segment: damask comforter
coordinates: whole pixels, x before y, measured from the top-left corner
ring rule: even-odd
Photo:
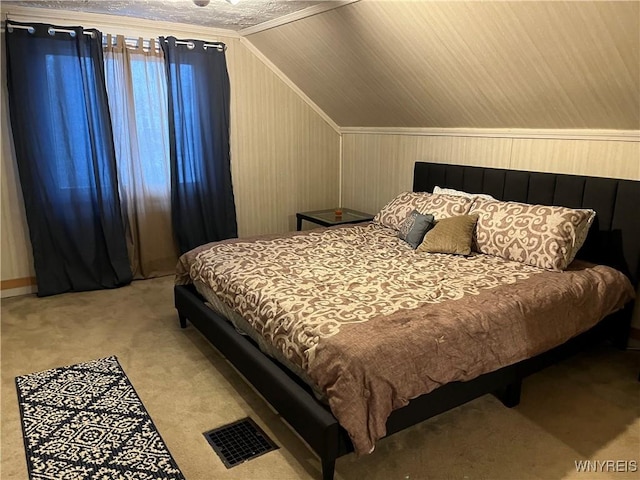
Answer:
[[[250,239],[236,239],[205,245],[181,256],[175,283],[194,283],[205,299],[214,296],[239,316],[268,349],[285,359],[323,394],[336,418],[349,434],[357,453],[372,452],[376,440],[386,435],[386,420],[391,412],[407,404],[409,400],[449,382],[467,380],[546,351],[589,329],[605,316],[618,310],[635,295],[627,277],[612,268],[575,261],[565,272],[553,272],[493,256],[478,254],[469,256],[417,253],[391,229],[369,224]]]

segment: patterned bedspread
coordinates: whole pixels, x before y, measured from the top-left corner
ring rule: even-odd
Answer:
[[[327,399],[334,415],[349,433],[357,453],[372,452],[376,440],[386,435],[385,424],[390,412],[407,404],[409,400],[451,381],[465,381],[540,353],[590,328],[608,314],[622,307],[635,294],[627,277],[611,268],[576,262],[565,272],[553,272],[487,255],[462,256],[416,253],[391,230],[370,224],[251,239],[237,239],[202,246],[181,256],[175,283],[206,284],[218,298],[239,315],[272,347],[291,363],[303,370]]]

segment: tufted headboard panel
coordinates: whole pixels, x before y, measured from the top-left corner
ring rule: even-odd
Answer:
[[[574,208],[589,208],[596,211],[596,216],[586,241],[577,256],[582,259],[611,266],[625,273],[637,288],[640,275],[640,181],[523,171],[421,162],[415,162],[413,190],[431,192],[435,186],[457,189],[472,193],[487,193],[500,200],[513,201],[535,204],[564,206]]]

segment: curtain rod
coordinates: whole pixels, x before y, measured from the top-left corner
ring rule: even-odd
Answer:
[[[12,25],[8,19],[6,25],[7,31],[10,32],[15,28],[27,30],[31,35],[35,32],[35,28],[32,26],[13,24]],[[53,35],[58,32],[67,33],[72,37],[75,37],[76,33],[74,30],[49,27],[48,30],[49,35]],[[226,51],[226,45],[219,43],[203,43],[203,49],[211,48],[215,48],[219,51]],[[188,40],[190,41],[175,40],[176,45],[185,45],[190,49],[194,49],[196,45],[194,41]],[[125,41],[133,41],[138,42],[138,39],[133,37],[125,37]],[[89,31],[82,31],[86,35],[93,36],[95,32]],[[169,42],[166,38],[164,42]],[[115,34],[111,36],[115,38]]]
[[[103,41],[103,46],[108,47],[117,46],[117,39],[121,36],[123,37],[123,43],[125,48],[130,48],[136,50],[144,49],[151,50],[151,43],[154,42],[154,51],[161,51],[158,39],[154,38],[150,39],[146,39],[142,37],[133,37],[121,35],[107,34],[104,34],[102,39]],[[108,43],[110,39],[112,43]]]
[[[8,17],[6,20],[6,28],[9,33],[15,28],[28,30],[27,31],[31,34],[35,33],[35,28],[32,26],[16,24],[12,24]],[[70,37],[75,37],[76,33],[75,30],[49,27],[47,31],[52,37],[56,32],[69,33]],[[206,50],[208,48],[215,48],[219,51],[225,51],[227,46],[222,43],[208,43],[204,42],[202,47]],[[175,44],[178,45],[185,45],[190,49],[194,49],[196,45],[194,41],[190,40],[186,41],[176,39]],[[94,36],[94,31],[82,31],[86,35]],[[135,40],[137,45],[138,39],[133,37],[125,37],[125,42],[128,40]],[[168,42],[168,38],[163,41]]]
[[[125,45],[136,48],[150,48],[150,40],[138,37],[123,36]],[[215,43],[205,43],[203,46],[204,49],[211,48],[215,48],[219,51],[223,51],[226,49],[226,45]],[[114,46],[117,42],[118,35],[106,34],[103,37],[103,43],[107,46],[109,37],[110,37]],[[190,49],[195,48],[195,41],[186,41],[176,40],[176,44],[185,45]],[[156,48],[161,50],[159,38],[154,38],[157,42]],[[142,40],[142,45],[140,44],[140,40]],[[167,42],[166,38],[164,42]]]
[[[219,51],[226,51],[226,45],[219,43],[204,43],[202,47],[206,50],[208,48],[215,48]],[[188,41],[176,40],[175,43],[177,45],[187,45],[187,48],[192,49],[196,48],[195,42],[190,40]],[[168,38],[163,41],[168,42]]]
[[[35,28],[32,26],[13,24],[11,24],[9,20],[7,20],[6,27],[7,31],[11,33],[14,28],[27,30],[31,34],[35,33]],[[52,36],[56,33],[60,32],[65,33],[69,33],[70,37],[75,37],[76,33],[74,30],[49,27],[47,31]],[[83,31],[84,35],[94,36],[94,32],[90,31]]]
[[[7,20],[7,29],[10,33],[14,28],[27,30],[28,32],[32,34],[35,32],[35,28],[32,26],[11,24]],[[71,37],[75,37],[76,33],[74,30],[64,29],[56,29],[51,26],[48,30],[49,34],[52,35],[57,32],[69,33]],[[139,38],[131,37],[124,37],[125,46],[131,46],[126,44],[126,42],[135,42],[137,48],[140,48],[139,42]],[[112,37],[115,44],[118,35],[110,35],[103,35],[103,44],[107,44],[108,40],[108,36]],[[143,40],[142,47],[143,49],[145,47],[145,43],[148,48],[150,48],[150,44],[149,40]],[[86,31],[82,32],[86,35],[93,36],[95,32]]]

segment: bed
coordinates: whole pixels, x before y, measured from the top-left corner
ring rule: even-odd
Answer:
[[[580,334],[563,333],[563,344],[552,347],[543,341],[533,347],[525,346],[515,356],[490,362],[485,370],[474,371],[473,360],[458,368],[453,377],[439,373],[426,388],[424,395],[414,388],[399,392],[391,404],[372,400],[362,407],[367,411],[383,409],[382,416],[372,416],[357,420],[366,427],[358,431],[358,425],[349,425],[349,417],[358,418],[358,411],[341,411],[335,408],[341,397],[335,378],[323,379],[323,373],[311,370],[312,382],[305,375],[310,357],[314,365],[327,359],[324,353],[343,340],[354,328],[332,324],[319,326],[332,331],[331,341],[323,341],[317,349],[313,333],[303,332],[305,349],[284,346],[284,359],[263,354],[260,338],[238,334],[234,325],[222,317],[233,317],[219,308],[214,312],[191,284],[175,286],[175,303],[183,328],[188,318],[280,413],[321,458],[324,479],[332,478],[336,458],[354,450],[361,454],[370,451],[376,440],[487,393],[494,393],[508,406],[515,406],[519,400],[521,382],[524,377],[558,360],[606,334],[624,344],[632,310],[630,303],[618,310],[629,295],[614,305],[605,306],[603,311],[617,311],[602,321],[579,330]],[[639,265],[640,225],[635,221],[634,208],[640,198],[639,183],[633,181],[514,171],[417,162],[414,174],[414,192],[432,191],[435,185],[477,193],[487,193],[500,200],[593,209],[598,213],[577,258],[613,267],[623,272],[637,288]],[[409,325],[397,303],[407,310],[434,312],[440,304],[420,304],[427,291],[418,291],[416,296],[397,294],[372,315],[367,307],[367,286],[363,285],[351,307],[343,306],[343,315],[352,317],[370,335],[392,320],[398,325]],[[341,252],[359,242],[368,254],[367,243],[393,244],[390,233],[376,230],[378,237],[371,237],[373,226],[355,226],[317,234],[331,237],[331,242],[347,242],[333,254],[338,262],[350,262]],[[473,265],[473,273],[487,289],[481,296],[472,295],[466,309],[469,313],[469,322],[474,321],[478,310],[476,301],[488,292],[503,286],[491,284],[495,276],[483,277],[482,258],[475,258],[440,265],[442,273]],[[430,346],[439,352],[452,348],[447,357],[463,358],[452,339],[462,340],[476,335],[460,335],[443,324],[442,341]],[[275,243],[303,244],[301,248],[314,249],[311,241],[293,234],[275,242],[265,239],[252,244],[240,239],[240,248],[264,250]],[[536,279],[538,274],[511,262],[499,269],[511,269],[507,278],[532,275]],[[410,381],[387,385],[393,375],[377,375],[383,389],[402,390]],[[366,393],[355,397],[382,397],[373,389],[346,384],[341,388]],[[224,261],[228,246],[220,245],[214,253],[222,268],[233,261]],[[228,294],[228,300],[236,296],[249,303],[254,294],[236,290]],[[461,302],[457,289],[473,288],[469,285],[444,288],[446,294]],[[244,285],[250,287],[266,275],[245,275]],[[399,270],[409,279],[414,273],[405,273],[412,266],[406,262],[397,264]],[[291,294],[294,287],[299,296],[301,286],[286,284],[276,286]],[[382,344],[374,346],[387,356],[392,356],[394,351]],[[337,292],[329,303],[346,304]],[[218,271],[214,277],[223,283],[227,271]],[[355,262],[349,267],[357,271],[367,265]],[[438,315],[445,319],[453,314],[446,308]],[[404,256],[389,254],[389,261],[396,262]],[[509,336],[486,340],[506,343]],[[490,313],[478,323],[489,322],[494,315]],[[391,341],[396,329],[385,331]],[[316,269],[312,275],[321,277],[325,273]],[[250,270],[256,266],[250,261],[244,265]],[[263,302],[260,306],[264,311],[272,308]],[[565,311],[563,316],[570,319],[572,311]],[[402,342],[402,337],[392,339],[398,344]],[[205,299],[215,305],[215,297]],[[328,392],[336,397],[322,398]],[[331,254],[324,262],[331,265]],[[436,275],[435,285],[443,278]],[[300,311],[309,311],[305,303]],[[329,370],[338,368],[329,362]],[[555,277],[574,275],[570,272]],[[376,295],[384,296],[378,288]],[[386,323],[377,322],[381,316]],[[341,417],[342,426],[335,416]]]

